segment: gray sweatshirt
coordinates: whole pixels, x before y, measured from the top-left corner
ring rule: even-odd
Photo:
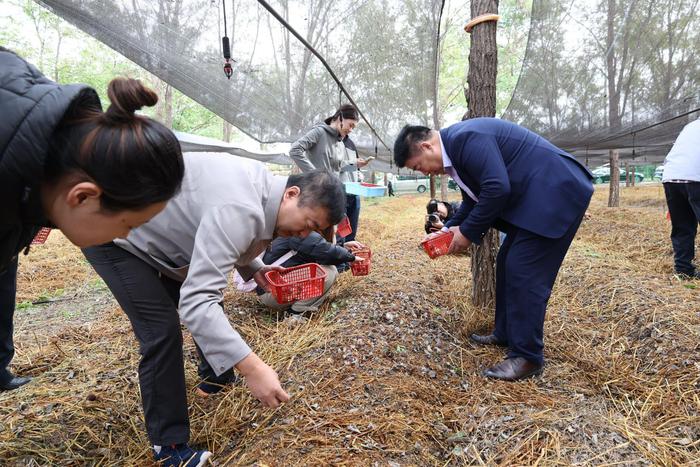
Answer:
[[[179,314],[182,322],[189,330],[215,372],[220,374],[232,367],[248,355],[251,350],[228,320],[220,304],[234,266],[245,279],[249,279],[264,264],[257,256],[261,254],[273,238],[279,208],[288,178],[271,175],[261,163],[219,153],[185,153],[185,175],[180,192],[168,202],[164,210],[145,224],[133,230],[125,240],[115,240],[116,244],[142,259],[166,275],[183,282],[180,292]]]
[[[302,137],[292,144],[289,154],[303,173],[317,169],[324,169],[338,175],[344,181],[352,181],[347,179],[346,173],[357,170],[355,163],[351,161],[336,129],[324,123],[318,123]]]

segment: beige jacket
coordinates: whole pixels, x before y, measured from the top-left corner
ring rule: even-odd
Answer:
[[[251,350],[225,316],[221,304],[229,275],[235,267],[244,279],[248,279],[264,265],[257,257],[272,240],[279,208],[288,178],[271,175],[261,163],[221,153],[185,153],[185,175],[180,193],[170,200],[164,210],[144,225],[132,231],[126,240],[115,240],[116,244],[139,257],[168,276],[183,282],[180,292],[179,314],[182,322],[189,330],[215,372],[220,374],[232,367],[248,355]]]

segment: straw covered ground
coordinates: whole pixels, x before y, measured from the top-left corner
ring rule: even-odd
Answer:
[[[191,392],[192,443],[214,450],[217,465],[557,465],[698,465],[700,456],[700,282],[682,282],[672,276],[672,254],[661,186],[654,185],[621,189],[621,209],[606,208],[607,189],[598,189],[586,219],[563,265],[550,302],[545,331],[547,367],[541,377],[518,383],[487,381],[479,371],[502,358],[502,349],[474,347],[465,339],[469,332],[489,330],[493,312],[470,306],[469,257],[429,259],[418,249],[426,197],[411,196],[364,201],[359,238],[374,249],[373,271],[366,279],[343,273],[328,305],[308,321],[282,320],[259,307],[252,297],[228,291],[226,304],[230,318],[260,356],[277,369],[293,400],[276,411],[264,409],[240,385],[205,401]],[[150,453],[144,431],[136,373],[138,351],[127,320],[81,255],[54,232],[47,244],[22,259],[17,318],[15,370],[35,377],[33,383],[17,391],[0,394],[0,465],[149,465]],[[192,340],[185,331],[188,387],[196,386],[196,360]]]

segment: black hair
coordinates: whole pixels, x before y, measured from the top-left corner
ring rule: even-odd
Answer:
[[[299,206],[322,207],[327,211],[329,224],[335,225],[339,223],[346,214],[346,197],[344,185],[336,175],[324,170],[316,170],[289,176],[286,187],[297,186],[300,190]]]
[[[350,119],[359,120],[359,114],[356,107],[351,104],[342,104],[336,111],[333,115],[325,119],[324,121],[328,126],[334,120],[340,117],[342,121],[342,119]]]
[[[100,200],[102,208],[109,211],[138,210],[169,199],[179,191],[184,174],[184,162],[179,142],[171,130],[155,120],[133,113],[144,106],[154,106],[158,100],[157,94],[136,79],[116,78],[109,83],[108,96],[112,105],[103,113],[97,104],[88,104],[89,95],[79,96],[70,107],[54,133],[45,170],[45,182],[56,183],[66,175],[72,175],[94,182],[103,190]]]
[[[399,168],[405,167],[406,163],[411,157],[414,146],[418,143],[430,139],[432,130],[427,127],[419,125],[406,125],[401,130],[396,138],[394,145],[394,161]]]
[[[434,199],[430,199],[426,206],[427,215],[438,212],[438,205],[443,204],[447,211],[447,218],[452,217],[453,213],[453,207],[451,203],[445,201],[441,201]]]

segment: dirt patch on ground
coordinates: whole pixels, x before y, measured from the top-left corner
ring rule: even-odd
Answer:
[[[607,191],[598,189],[589,213],[560,272],[549,307],[545,331],[547,367],[542,377],[518,383],[490,382],[479,375],[482,369],[504,357],[502,349],[474,347],[465,339],[470,331],[490,329],[493,312],[474,308],[470,303],[469,257],[430,260],[418,248],[426,196],[364,201],[359,238],[373,247],[373,272],[364,279],[342,274],[328,304],[308,321],[279,320],[258,305],[252,297],[229,291],[226,306],[231,320],[261,357],[277,369],[293,400],[277,411],[263,410],[240,385],[206,401],[191,396],[192,441],[213,450],[219,465],[452,465],[485,463],[502,465],[557,464],[695,464],[700,457],[700,306],[698,285],[673,278],[669,224],[655,207],[639,207],[645,198],[659,202],[658,186],[622,189],[622,209],[606,208]],[[126,318],[114,305],[107,305],[92,319],[35,337],[21,329],[26,316],[19,312],[17,370],[35,375],[36,381],[17,392],[0,394],[0,458],[7,464],[85,464],[116,465],[148,463],[150,453],[144,432],[136,375],[138,352]],[[191,340],[186,333],[186,370],[190,389],[196,384],[196,358]],[[51,286],[76,291],[90,278],[74,274]],[[43,289],[41,259],[37,258],[36,288]]]

